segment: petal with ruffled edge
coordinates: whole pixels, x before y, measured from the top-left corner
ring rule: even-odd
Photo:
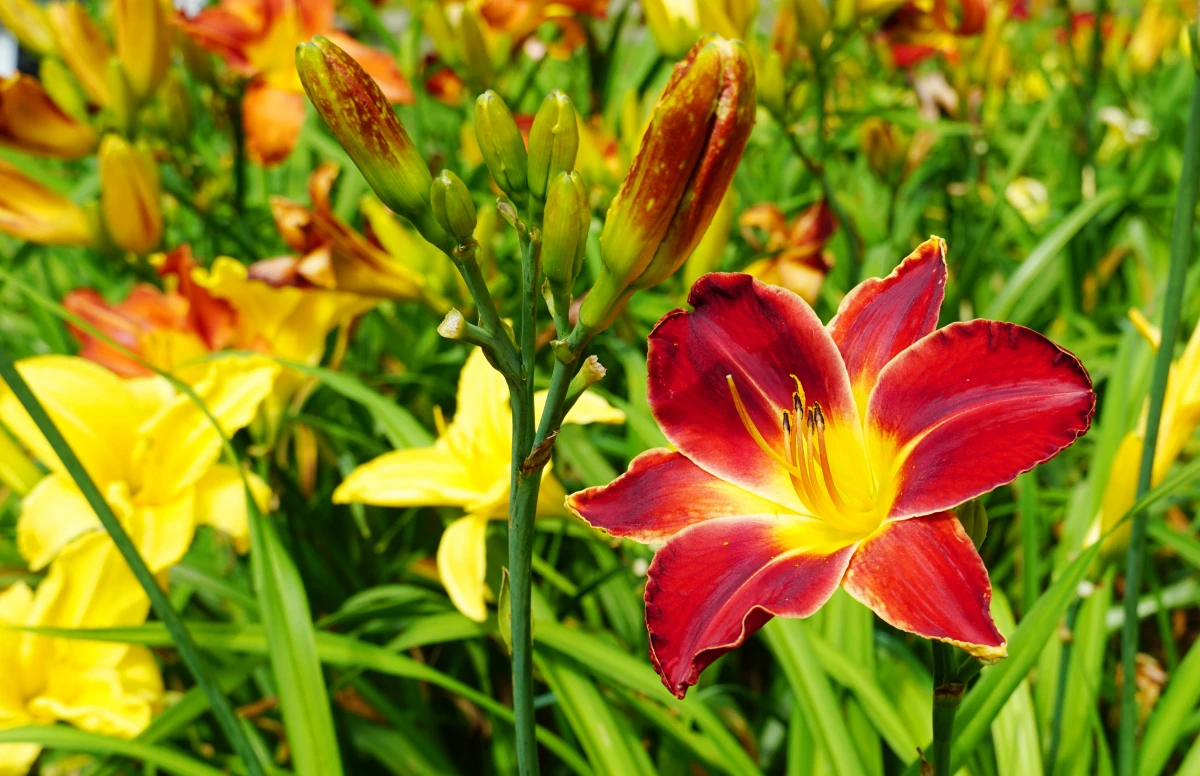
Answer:
[[[51,355],[23,359],[16,365],[19,371],[85,468],[101,488],[126,477],[137,436],[137,429],[143,420],[139,406],[122,380],[106,368],[78,357]],[[59,472],[62,466],[53,450],[14,394],[6,386],[0,385],[0,419],[37,459]]]
[[[991,588],[986,569],[972,542],[952,512],[943,513],[888,522],[858,547],[845,574],[842,585],[850,594],[896,628],[928,638],[946,641],[981,659],[996,660],[1006,655],[1006,644],[990,615]]]
[[[1090,378],[1078,359],[1034,331],[1013,324],[978,320],[953,324],[931,334],[900,354],[884,368],[869,401],[866,425],[876,473],[880,475],[891,501],[890,518],[929,514],[954,507],[1010,481],[1060,452],[1088,429],[1095,404]]]
[[[840,353],[813,311],[801,298],[785,289],[770,287],[744,274],[711,273],[698,279],[688,298],[695,312],[673,311],[660,320],[649,337],[648,394],[650,408],[669,442],[702,469],[775,502],[797,509],[801,507],[786,470],[760,449],[741,421],[726,377],[731,375],[753,423],[771,448],[783,450],[782,411],[793,407],[792,394],[797,389],[792,374],[802,383],[808,402],[822,405],[830,435],[838,434],[838,428],[857,429],[858,415]]]
[[[72,479],[65,474],[53,473],[40,480],[24,499],[17,527],[18,548],[31,570],[37,571],[48,565],[67,544],[80,535],[100,528],[99,519]]]
[[[860,412],[864,411],[867,399],[880,371],[896,355],[936,329],[946,281],[945,242],[935,236],[919,246],[887,277],[867,279],[847,294],[827,328],[843,356]]]
[[[830,530],[818,520],[757,515],[720,518],[692,525],[671,537],[655,556],[649,570],[645,598],[651,657],[667,689],[682,699],[688,686],[695,684],[701,671],[717,658],[740,645],[773,616],[807,617],[823,605],[838,587],[855,548],[854,538]]]
[[[488,515],[470,514],[456,520],[447,527],[441,539],[437,552],[437,569],[443,584],[452,602],[467,617],[478,622],[484,622],[488,616],[485,601],[486,554],[486,533],[489,520]]]
[[[140,734],[150,723],[155,708],[161,704],[163,689],[161,674],[151,652],[142,646],[127,646],[121,660],[113,666],[66,668],[51,673],[48,686],[29,702],[31,710],[66,722],[87,731],[128,739]]]
[[[768,514],[789,511],[782,507],[716,477],[701,469],[680,453],[659,448],[644,452],[632,460],[627,471],[610,484],[586,489],[568,497],[567,506],[574,514],[590,524],[613,535],[645,543],[663,541],[692,524],[715,518],[754,514]]]

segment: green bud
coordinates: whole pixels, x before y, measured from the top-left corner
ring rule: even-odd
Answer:
[[[469,191],[461,179],[449,170],[445,170],[432,182],[430,194],[433,214],[441,228],[451,235],[459,245],[467,245],[473,241],[476,222],[475,207]]]
[[[427,240],[443,248],[447,247],[448,237],[432,218],[429,208],[432,177],[425,162],[411,140],[379,86],[350,55],[324,37],[316,35],[311,42],[297,45],[295,58],[299,77],[314,107],[380,199],[392,210],[408,218]]]
[[[557,297],[564,297],[571,293],[576,278],[582,267],[590,221],[590,214],[587,193],[580,175],[577,171],[558,173],[550,184],[544,215],[542,233],[542,255],[543,269],[552,291]]]
[[[569,97],[560,90],[555,90],[546,97],[534,119],[530,132],[528,172],[528,188],[537,200],[546,200],[548,184],[560,173],[574,169],[579,142],[576,114]]]
[[[165,116],[165,127],[170,138],[177,142],[183,142],[191,132],[194,116],[190,94],[181,74],[173,69],[168,75],[160,91],[161,99]]]
[[[483,157],[496,184],[515,201],[524,201],[526,190],[527,153],[523,139],[510,110],[499,95],[489,89],[477,99],[475,111],[475,126],[477,138]]]
[[[43,88],[55,103],[66,113],[77,120],[88,121],[86,100],[70,70],[57,58],[46,58],[40,61],[39,79]]]
[[[128,134],[132,128],[137,106],[137,100],[129,84],[120,61],[115,56],[110,58],[107,64],[107,82],[110,95],[110,102],[108,106],[112,126],[123,134]]]
[[[988,528],[988,518],[983,504],[980,499],[974,499],[962,505],[956,511],[959,521],[963,527],[964,531],[971,539],[976,549],[980,548],[986,537]]]
[[[486,44],[475,11],[464,5],[459,24],[459,33],[461,41],[462,56],[467,83],[473,91],[478,92],[489,87],[491,79],[491,62]]]

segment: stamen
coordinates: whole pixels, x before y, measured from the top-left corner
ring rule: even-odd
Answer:
[[[825,420],[820,406],[817,402],[814,406],[813,415],[819,449],[820,464],[823,472],[825,483],[831,499],[839,511],[845,511],[846,506],[839,493],[835,484],[825,441]]]
[[[795,374],[788,375],[793,379],[796,384],[796,395],[798,396],[799,402],[798,406],[803,409],[806,405],[806,396],[800,380]]]
[[[783,457],[768,444],[756,427],[750,417],[741,399],[733,379],[732,375],[727,375],[727,381],[732,394],[736,410],[745,428],[763,452],[790,472],[798,472],[795,466]]]

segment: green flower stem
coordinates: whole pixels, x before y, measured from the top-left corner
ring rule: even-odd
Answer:
[[[1161,341],[1154,364],[1144,442],[1136,492],[1139,499],[1150,489],[1165,392],[1176,342],[1188,264],[1193,252],[1193,231],[1197,198],[1197,185],[1200,180],[1200,82],[1194,78],[1182,168],[1183,174],[1179,185],[1173,225],[1170,260],[1163,310]],[[1122,630],[1121,645],[1123,675],[1118,758],[1118,773],[1122,776],[1133,776],[1137,763],[1137,705],[1135,695],[1135,682],[1139,619],[1137,615],[1141,581],[1146,545],[1147,513],[1143,510],[1133,515],[1127,556],[1124,606],[1125,616]]]
[[[521,368],[521,359],[508,335],[480,269],[477,259],[478,243],[467,246],[463,246],[449,256],[457,267],[477,308],[480,321],[484,330],[490,335],[496,344],[493,355],[496,359],[496,366],[510,382],[517,376]]]
[[[264,768],[225,694],[211,676],[189,631],[99,490],[26,382],[5,350],[0,346],[0,376],[23,406],[55,452],[93,510],[150,600],[151,606],[162,622],[188,668],[207,698],[220,726],[251,776],[265,776]]]
[[[965,690],[965,683],[960,677],[957,670],[957,655],[953,646],[940,641],[932,641],[935,682],[933,694],[933,736],[932,757],[935,776],[951,776],[951,749],[953,741],[954,720]]]

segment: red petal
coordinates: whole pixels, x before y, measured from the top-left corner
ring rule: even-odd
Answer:
[[[675,311],[662,318],[649,337],[648,394],[650,409],[672,445],[704,470],[780,504],[800,506],[786,471],[760,449],[739,419],[726,377],[731,374],[751,418],[768,443],[782,450],[782,410],[791,408],[795,383],[790,375],[800,378],[809,402],[820,402],[829,423],[858,424],[857,412],[840,354],[814,312],[800,297],[787,290],[766,285],[745,274],[711,273],[698,279],[688,299],[695,312]]]
[[[928,638],[950,642],[981,659],[994,660],[1006,656],[1006,644],[990,615],[991,588],[986,569],[975,548],[953,513],[942,513],[885,523],[875,534],[860,545],[854,554],[842,583],[847,592],[874,611],[885,621],[897,628]]]
[[[902,517],[927,514],[951,508],[1007,482],[1060,452],[1088,429],[1096,401],[1089,376],[1078,360],[1038,333],[1013,324],[979,320],[944,327],[899,355],[882,371],[868,405],[867,424],[877,435],[893,440],[896,450],[912,449],[900,453],[894,482],[895,496],[889,516]]]
[[[627,472],[608,485],[586,489],[568,497],[567,506],[578,516],[590,524],[615,536],[629,538],[645,543],[663,540],[692,524],[713,518],[786,511],[781,507],[711,475],[698,467],[683,455],[664,449],[652,449],[634,458]]]
[[[651,657],[666,687],[680,699],[697,680],[700,672],[723,654],[739,646],[773,616],[809,617],[833,594],[846,569],[855,544],[824,553],[796,550],[781,518],[772,515],[729,517],[695,524],[672,537],[656,555],[649,571],[646,592],[646,622],[649,633]]]
[[[888,277],[868,279],[856,287],[844,298],[828,328],[844,359],[852,386],[862,399],[869,395],[880,371],[895,356],[936,329],[946,281],[945,242],[940,238],[932,238],[915,249]]]

